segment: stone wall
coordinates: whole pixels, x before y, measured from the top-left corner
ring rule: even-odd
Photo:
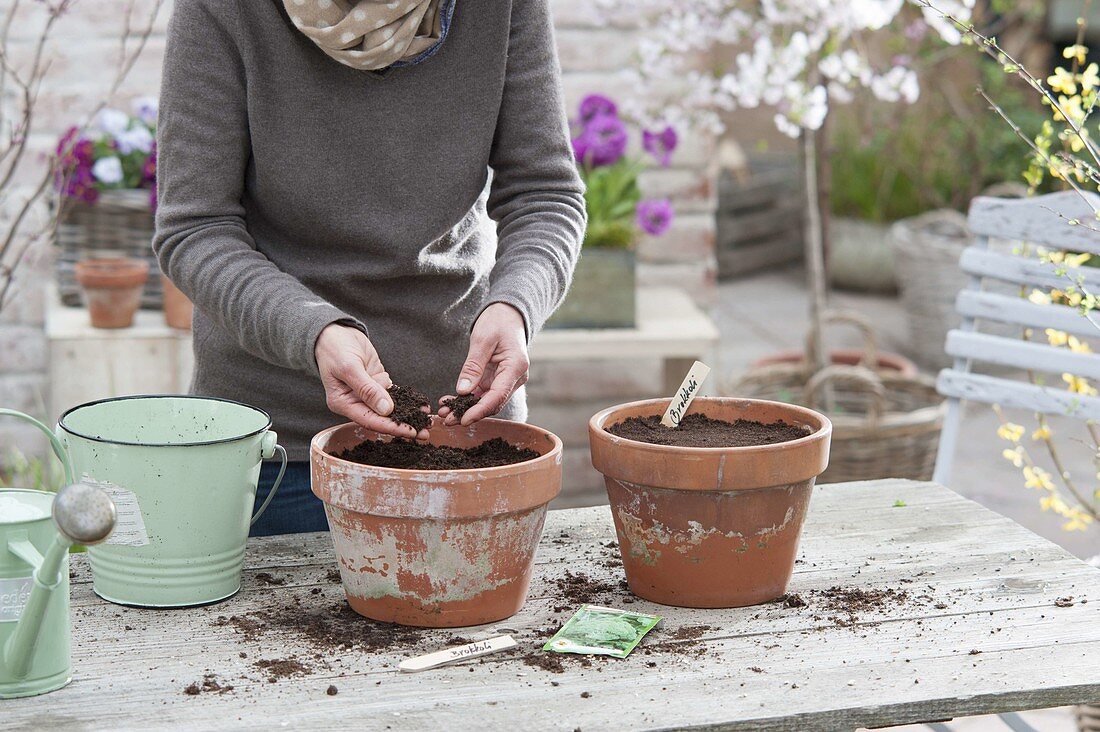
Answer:
[[[642,284],[672,284],[688,290],[703,306],[711,305],[715,295],[714,219],[715,199],[712,140],[685,134],[671,168],[645,172],[642,183],[646,195],[671,197],[676,207],[676,221],[664,236],[643,238],[638,247],[639,279]],[[58,22],[47,52],[53,58],[48,80],[42,92],[32,147],[40,153],[52,149],[58,136],[103,98],[117,67],[126,0],[76,0],[69,14]],[[628,398],[653,395],[661,387],[660,363],[621,362],[534,365],[531,388],[532,420],[560,433],[571,445],[567,459],[570,484],[583,492],[597,484],[589,466],[583,426],[588,416],[598,408]],[[49,352],[42,328],[44,294],[49,277],[48,252],[41,251],[35,264],[21,272],[19,302],[0,316],[0,405],[25,409],[49,421],[58,416],[46,413],[48,386],[44,371]],[[584,93],[601,92],[621,99],[626,87],[616,75],[632,61],[634,31],[628,28],[609,28],[592,16],[588,0],[553,0],[553,7],[568,103],[573,110]],[[161,10],[148,46],[113,102],[124,108],[134,96],[157,93],[165,27],[171,8],[170,0]],[[16,58],[29,54],[44,16],[40,3],[24,3],[8,44]],[[1,424],[0,445],[41,448],[42,442],[19,425]],[[142,20],[153,3],[143,0],[137,17]],[[1,11],[12,0],[0,0]]]

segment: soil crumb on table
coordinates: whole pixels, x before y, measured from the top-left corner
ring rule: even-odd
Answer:
[[[268,682],[274,682],[280,679],[297,676],[306,675],[312,672],[312,667],[302,662],[295,655],[281,659],[267,659],[255,661],[253,666],[268,673]]]
[[[450,470],[495,467],[523,462],[539,457],[539,453],[531,449],[517,447],[500,438],[494,438],[470,448],[458,448],[440,445],[433,445],[398,439],[387,441],[376,440],[366,441],[335,456],[341,459],[367,465],[390,468],[418,470]]]
[[[701,413],[693,413],[685,416],[677,428],[669,428],[660,423],[661,416],[631,417],[606,428],[611,434],[627,439],[646,443],[682,447],[742,447],[775,444],[803,438],[811,434],[813,430],[781,421],[767,424],[756,421],[739,419],[734,422],[712,419]]]
[[[581,605],[599,603],[608,601],[606,596],[615,592],[615,586],[609,582],[591,578],[587,574],[580,572],[575,573],[567,570],[563,577],[557,578],[554,581],[564,600],[574,605],[573,610],[578,610]]]
[[[227,684],[223,684],[218,681],[215,674],[205,674],[201,683],[199,682],[193,682],[184,688],[183,695],[196,696],[202,693],[214,693],[223,694],[234,690],[234,686]]]
[[[469,409],[479,402],[480,398],[470,393],[469,395],[457,396],[442,402],[441,405],[450,408],[451,412],[459,421]]]
[[[390,387],[388,392],[394,403],[394,408],[389,417],[395,422],[408,425],[418,431],[429,428],[431,422],[429,414],[423,411],[423,407],[429,407],[428,398],[423,393],[409,387],[400,386],[395,384]]]
[[[260,572],[255,575],[256,580],[264,584],[276,586],[280,586],[285,584],[285,579],[280,577],[276,577],[269,572]]]
[[[409,647],[418,643],[425,636],[420,629],[372,621],[355,612],[343,601],[325,606],[303,604],[285,612],[254,611],[246,615],[218,616],[211,624],[216,627],[231,626],[249,641],[255,641],[270,634],[296,637],[307,641],[315,650],[332,653],[356,649],[370,652]]]

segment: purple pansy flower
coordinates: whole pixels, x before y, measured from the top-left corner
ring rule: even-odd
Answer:
[[[582,127],[586,127],[595,119],[602,117],[617,117],[617,106],[611,99],[605,96],[597,94],[592,94],[587,96],[581,101],[579,110],[580,114],[580,122]]]
[[[641,201],[638,205],[636,211],[637,223],[644,231],[651,235],[658,236],[668,230],[673,218],[673,208],[671,202],[667,199],[652,199]]]
[[[601,116],[593,119],[573,142],[574,151],[579,162],[596,167],[615,164],[623,157],[627,144],[627,132],[624,124],[617,117]]]
[[[668,126],[661,132],[652,132],[647,130],[643,132],[643,148],[655,158],[663,168],[670,164],[672,154],[678,143],[678,137],[674,127]]]

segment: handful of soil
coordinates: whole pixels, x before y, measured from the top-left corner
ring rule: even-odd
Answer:
[[[389,441],[374,440],[366,441],[335,456],[340,459],[371,466],[415,470],[450,470],[494,467],[524,462],[539,457],[539,453],[531,449],[517,447],[500,438],[494,438],[468,449],[426,444],[400,439]]]
[[[465,413],[476,404],[479,402],[480,398],[472,394],[453,397],[442,402],[441,405],[450,408],[451,412],[457,419],[461,420]]]
[[[739,419],[734,422],[712,419],[700,413],[685,415],[677,428],[664,427],[659,416],[630,417],[605,429],[609,432],[621,438],[653,444],[682,447],[740,447],[769,445],[795,440],[809,435],[812,431],[805,427],[780,421],[766,424],[758,421]]]
[[[430,416],[421,408],[429,406],[428,398],[423,393],[411,388],[394,384],[387,390],[394,403],[394,408],[389,418],[398,423],[410,425],[418,432],[429,427],[431,423]]]

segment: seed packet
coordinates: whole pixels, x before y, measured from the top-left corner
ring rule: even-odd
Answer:
[[[544,646],[543,650],[564,653],[603,655],[624,658],[635,648],[647,632],[660,622],[662,617],[591,605],[583,605]]]

